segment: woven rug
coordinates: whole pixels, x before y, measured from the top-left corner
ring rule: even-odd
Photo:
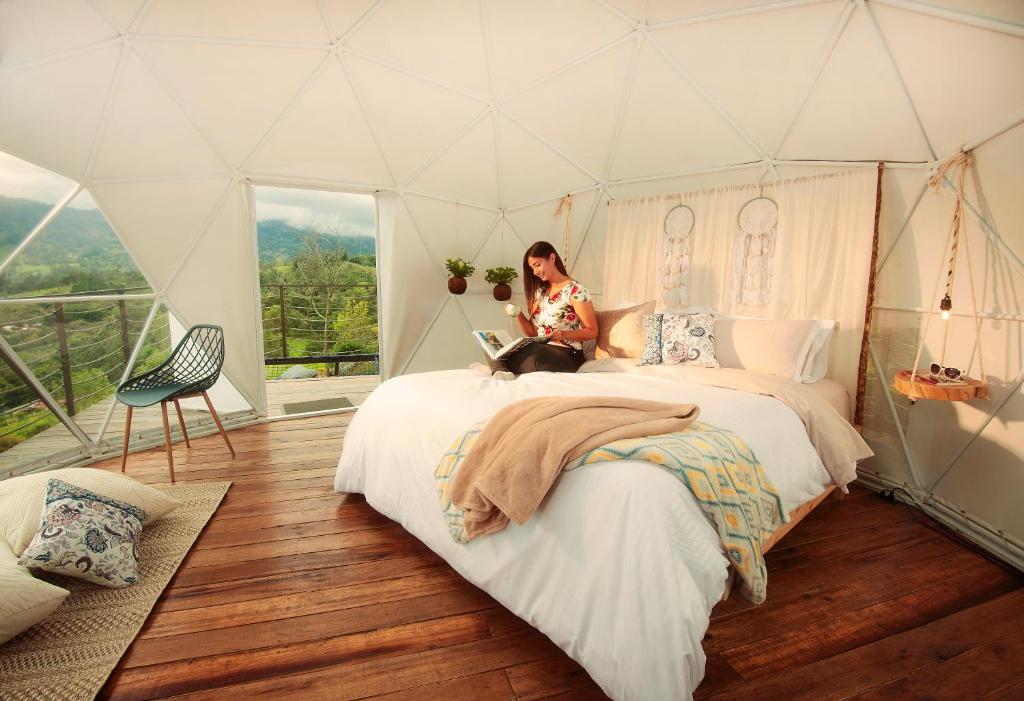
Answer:
[[[198,536],[219,505],[231,482],[172,486],[160,488],[183,504],[160,520],[144,528],[140,543],[140,582],[132,587],[116,589],[99,586],[81,580],[43,573],[45,580],[72,592],[51,616],[0,647],[0,699],[7,701],[39,700],[66,701],[93,699],[143,626],[150,612]]]

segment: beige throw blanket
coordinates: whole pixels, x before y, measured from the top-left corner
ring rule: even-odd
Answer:
[[[502,530],[511,519],[522,525],[537,509],[566,463],[596,448],[617,440],[642,437],[682,431],[698,417],[699,409],[693,404],[674,404],[618,397],[540,397],[514,403],[504,408],[488,422],[463,462],[451,485],[451,502],[464,512],[464,528],[469,539]]]

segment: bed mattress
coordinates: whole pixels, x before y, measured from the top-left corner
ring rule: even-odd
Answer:
[[[473,369],[423,373],[389,379],[369,396],[348,426],[335,483],[337,491],[364,493],[370,506],[399,523],[453,566],[455,570],[542,632],[583,665],[605,692],[614,699],[689,699],[704,674],[705,657],[700,644],[709,623],[710,612],[724,592],[728,564],[713,526],[678,479],[650,462],[626,461],[593,465],[563,474],[536,514],[527,522],[461,546],[452,541],[441,513],[432,472],[451,442],[474,423],[488,418],[509,403],[536,396],[625,396],[699,405],[702,421],[736,432],[752,448],[790,510],[820,494],[831,482],[796,413],[775,398],[677,381],[671,377],[610,372],[566,374],[535,373],[505,382]]]

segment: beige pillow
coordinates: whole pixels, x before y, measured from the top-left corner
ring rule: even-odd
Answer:
[[[652,313],[656,302],[651,301],[636,306],[613,310],[596,312],[598,327],[595,354],[595,359],[612,358],[639,358],[642,354],[645,338],[642,322],[644,315]]]
[[[5,541],[0,543],[0,623],[0,644],[4,643],[39,622],[54,611],[69,594],[69,591],[35,578],[26,568],[17,564],[17,558]]]
[[[178,506],[180,502],[157,490],[123,475],[93,468],[66,468],[22,476],[0,481],[0,536],[18,556],[22,554],[39,528],[49,479],[58,479],[101,495],[114,498],[140,508],[147,513],[147,524],[162,517]]]
[[[806,359],[818,325],[815,320],[718,319],[714,322],[715,352],[721,367],[744,369],[760,373],[774,375],[800,381]]]

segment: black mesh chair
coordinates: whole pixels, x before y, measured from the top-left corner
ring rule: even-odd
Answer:
[[[166,360],[158,367],[123,383],[116,392],[116,398],[127,406],[122,463],[122,473],[126,468],[132,414],[134,407],[145,407],[161,402],[165,440],[171,482],[175,481],[173,458],[167,409],[167,402],[173,401],[186,447],[191,447],[179,403],[180,399],[202,395],[233,458],[235,452],[207,393],[219,377],[224,359],[225,348],[222,327],[211,325],[198,325],[191,327]]]

